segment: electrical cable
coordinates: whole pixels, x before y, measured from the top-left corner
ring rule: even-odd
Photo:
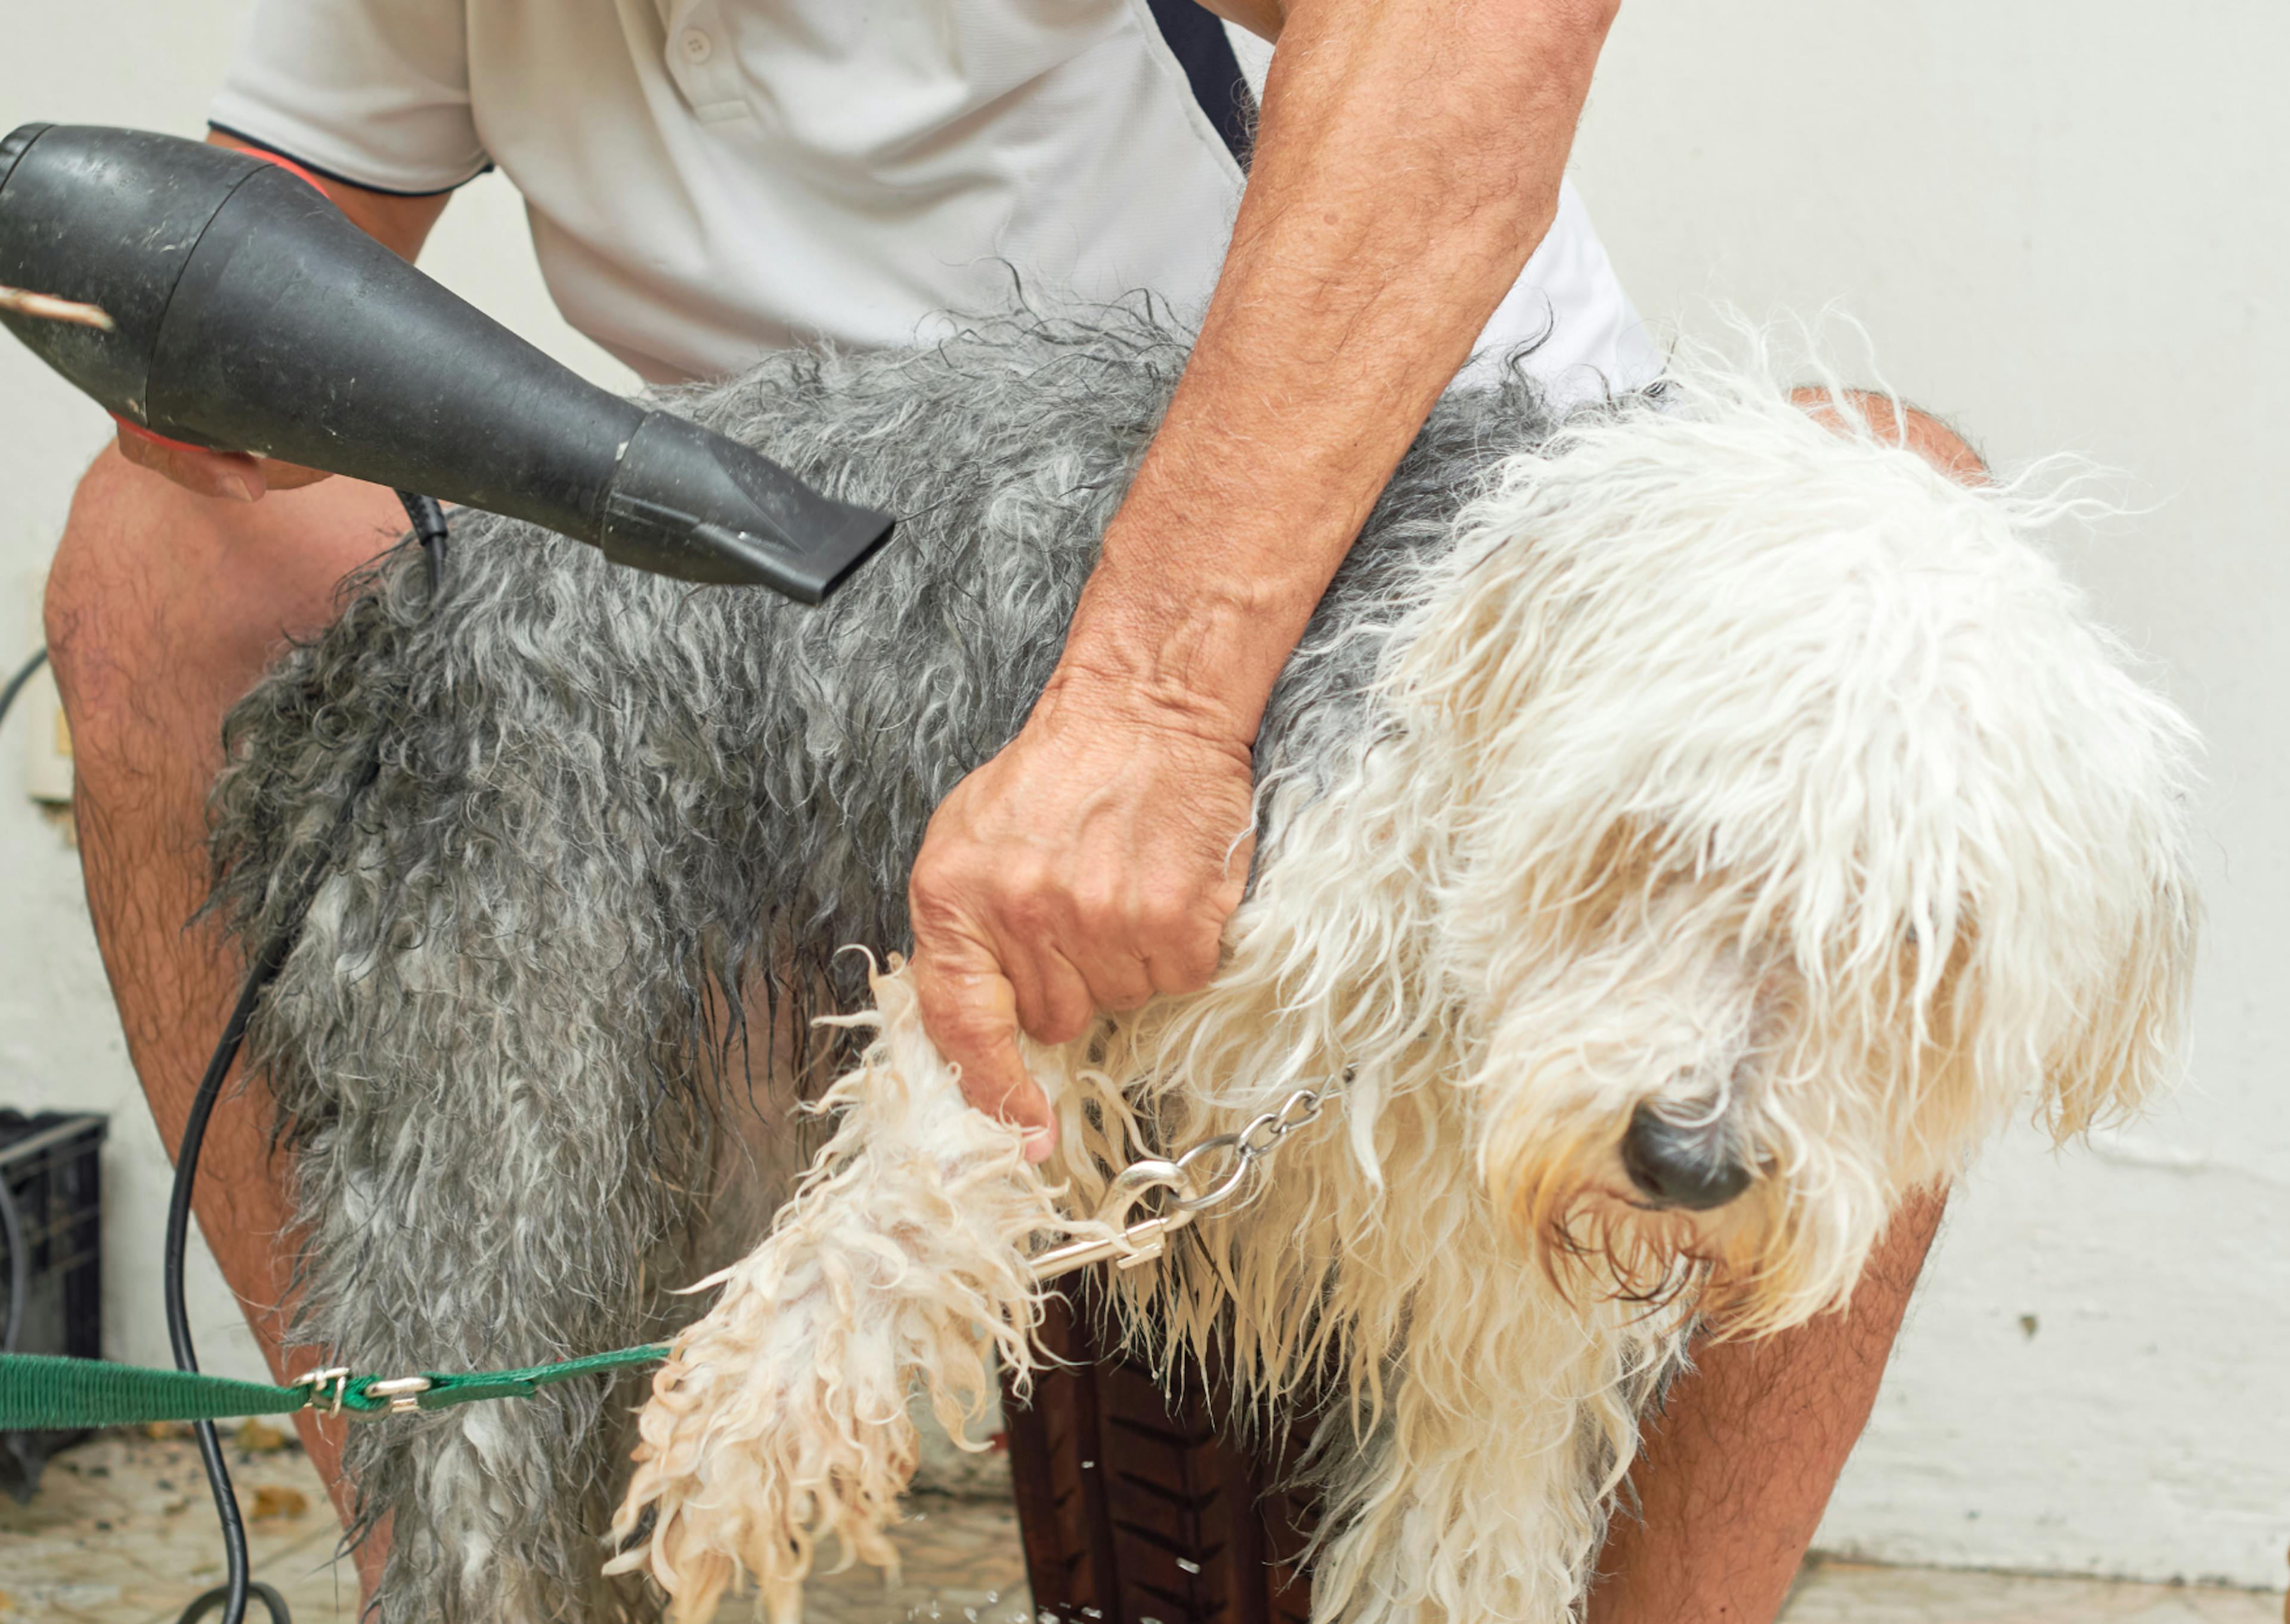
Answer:
[[[436,602],[443,590],[449,538],[447,520],[442,506],[436,500],[423,493],[400,489],[396,492],[409,517],[412,532],[424,550],[432,604]]]
[[[185,1260],[197,1166],[209,1120],[237,1057],[258,1003],[291,954],[311,902],[328,871],[363,795],[380,774],[378,755],[345,795],[337,819],[285,916],[255,958],[191,1102],[177,1155],[169,1204],[163,1266],[163,1295],[169,1337],[178,1369],[193,1372],[198,1369],[185,1299]],[[180,1614],[177,1624],[195,1624],[220,1604],[223,1624],[243,1624],[250,1596],[260,1596],[273,1624],[292,1624],[287,1604],[274,1588],[251,1580],[244,1526],[213,1421],[193,1423],[202,1461],[214,1499],[225,1547],[227,1583],[203,1593]],[[447,526],[443,510],[432,498],[401,490],[399,497],[427,558],[433,608],[443,588]]]
[[[4,722],[21,691],[47,660],[48,650],[42,646],[16,672],[0,692],[0,722]]]
[[[0,1240],[5,1240],[9,1260],[9,1281],[4,1320],[0,1320],[0,1352],[15,1352],[28,1302],[31,1266],[28,1245],[20,1213],[4,1172],[0,1172]],[[47,649],[42,646],[14,674],[0,692],[0,724],[4,723],[23,689],[47,660]]]
[[[198,1369],[185,1301],[184,1267],[193,1188],[206,1128],[223,1084],[236,1060],[256,1004],[285,960],[295,939],[308,900],[305,896],[266,946],[251,970],[192,1101],[178,1153],[168,1212],[164,1248],[163,1292],[170,1341],[178,1369],[192,1372]],[[284,1599],[269,1587],[251,1581],[244,1527],[213,1420],[199,1420],[193,1425],[203,1464],[213,1495],[226,1551],[227,1583],[201,1594],[181,1614],[178,1624],[195,1624],[220,1602],[226,1624],[242,1624],[250,1594],[260,1595],[275,1624],[292,1624]]]

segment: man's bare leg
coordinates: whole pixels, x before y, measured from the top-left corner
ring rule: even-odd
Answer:
[[[1604,1579],[1591,1594],[1587,1624],[1771,1624],[1782,1605],[1846,1459],[1867,1423],[1889,1354],[1943,1210],[1945,1196],[1922,1196],[1902,1207],[1869,1263],[1848,1310],[1823,1316],[1763,1341],[1715,1343],[1697,1349],[1697,1369],[1674,1386],[1660,1416],[1649,1419],[1644,1452],[1630,1477],[1638,1514],[1617,1514],[1599,1561]]]
[[[195,495],[105,451],[81,482],[50,576],[46,608],[50,653],[71,729],[76,763],[75,810],[91,913],[131,1052],[162,1138],[172,1153],[191,1099],[236,993],[242,967],[214,928],[188,924],[206,892],[204,796],[220,764],[220,720],[292,633],[308,635],[332,621],[337,582],[396,540],[404,515],[387,489],[337,479],[248,504]],[[281,1380],[280,1312],[291,1256],[282,1236],[291,1216],[281,1171],[268,1156],[268,1100],[261,1092],[227,1093],[204,1145],[196,1210],[203,1233]],[[336,1483],[339,1438],[302,1416],[301,1436],[330,1485]]]

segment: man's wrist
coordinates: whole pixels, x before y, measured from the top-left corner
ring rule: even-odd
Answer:
[[[1270,680],[1257,676],[1257,661],[1237,659],[1217,648],[1217,633],[1195,627],[1179,629],[1164,644],[1123,634],[1069,642],[1037,716],[1063,724],[1140,728],[1191,737],[1220,747],[1250,750],[1270,688]]]
[[[1220,562],[1241,566],[1203,572],[1197,547],[1164,559],[1149,546],[1119,547],[1120,536],[1109,535],[1107,554],[1089,582],[1072,622],[1054,683],[1069,698],[1223,742],[1251,744],[1270,690],[1311,612],[1322,583],[1315,580],[1281,580],[1276,572],[1250,569],[1245,556],[1230,554]]]

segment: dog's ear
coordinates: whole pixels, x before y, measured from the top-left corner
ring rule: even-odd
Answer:
[[[2200,918],[2193,879],[2174,852],[2158,868],[2143,906],[2134,915],[2116,961],[2116,980],[2087,1001],[2078,1030],[2048,1068],[2037,1119],[2060,1141],[2128,1119],[2176,1078]]]

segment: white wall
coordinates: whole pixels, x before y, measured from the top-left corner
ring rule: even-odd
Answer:
[[[2211,744],[2201,846],[2209,911],[2190,1086],[2135,1134],[2056,1157],[2030,1137],[1998,1148],[1963,1188],[1878,1410],[1822,1531],[1825,1547],[1887,1559],[2280,1585],[2290,1532],[2290,1430],[2280,1385],[2290,1355],[2290,555],[2280,481],[2290,436],[2290,6],[2242,0],[2163,7],[2122,0],[1762,0],[1731,5],[1627,0],[1578,146],[1577,179],[1642,309],[1662,320],[1725,300],[1756,312],[1842,305],[1868,326],[1887,373],[1912,398],[1959,422],[1999,465],[2068,447],[2129,471],[2151,515],[2070,558],[2108,618],[2157,661]]]
[[[2290,1037],[2280,921],[2290,916],[2290,660],[2275,622],[2290,609],[2290,564],[2270,490],[2290,411],[2262,382],[2290,376],[2290,204],[2281,155],[2290,152],[2290,9],[2262,0],[2158,8],[2117,0],[1952,0],[1707,4],[1630,0],[1613,42],[1579,150],[1578,175],[1640,305],[1659,322],[1726,299],[1756,311],[1842,304],[1868,325],[1894,382],[1963,423],[1999,463],[2070,446],[2134,471],[2157,512],[2071,561],[2111,619],[2158,660],[2213,741],[2205,852],[2211,914],[2192,1085],[2150,1124],[2093,1155],[2009,1142],[1983,1163],[1959,1198],[1873,1425],[1823,1527],[1825,1546],[1884,1558],[2276,1584],[2290,1526],[2290,1433],[2278,1388],[2290,1340],[2290,1096],[2275,1084]],[[166,1162],[136,1099],[84,920],[74,855],[20,794],[22,717],[0,752],[0,1100],[113,1109],[111,1351],[162,1363],[155,1261]],[[195,130],[245,0],[120,0],[92,38],[84,10],[14,5],[0,63],[0,123],[42,117]],[[0,580],[9,590],[45,563],[75,476],[103,436],[99,414],[11,345],[0,353]],[[514,326],[604,376],[612,366],[546,311],[506,186],[491,177],[452,206],[429,264]],[[249,1365],[219,1283],[204,1276],[196,1318],[212,1364]],[[30,609],[0,605],[0,660],[29,645]]]

